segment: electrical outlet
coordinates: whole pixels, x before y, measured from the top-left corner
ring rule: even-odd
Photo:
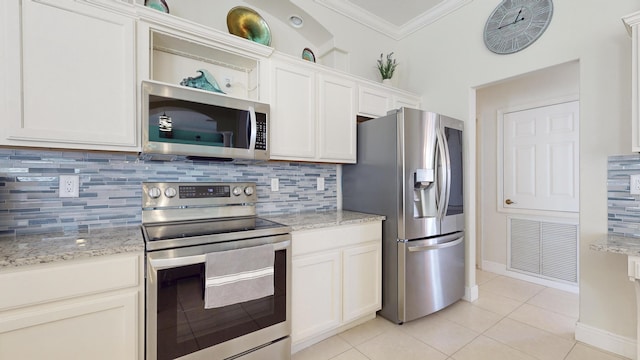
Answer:
[[[636,174],[634,175],[630,175],[630,193],[636,195],[640,195],[640,174]]]
[[[59,175],[59,197],[63,198],[64,197],[79,197],[79,175]]]
[[[272,192],[276,192],[279,191],[279,182],[278,178],[275,178],[271,179],[271,190]]]
[[[325,185],[324,178],[322,177],[318,177],[317,180],[317,190],[320,191],[324,191],[325,189]]]

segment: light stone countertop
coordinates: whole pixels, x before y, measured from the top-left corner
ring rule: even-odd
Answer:
[[[291,214],[264,216],[260,217],[283,224],[291,227],[293,231],[313,229],[342,225],[364,223],[374,221],[381,221],[386,219],[386,216],[342,210],[335,211],[315,212],[306,212]]]
[[[61,261],[132,252],[144,252],[145,248],[142,233],[139,225],[126,227],[98,229],[84,232],[54,233],[31,235],[5,236],[0,237],[0,271],[7,269],[30,265],[50,263]],[[266,216],[262,218],[290,226],[293,231],[343,225],[385,220],[385,216],[348,211],[327,211]]]
[[[0,271],[5,269],[23,266],[56,262],[61,261],[132,252],[143,252],[145,248],[140,227],[136,225],[127,227],[98,229],[86,232],[58,233],[31,235],[5,236],[0,238]]]
[[[626,255],[631,256],[640,256],[640,238],[625,237],[613,235],[609,235],[604,237],[599,241],[590,244],[590,249],[593,250]]]

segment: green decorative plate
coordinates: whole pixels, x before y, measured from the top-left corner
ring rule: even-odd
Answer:
[[[227,25],[229,32],[234,35],[242,37],[261,44],[269,46],[271,42],[271,35],[269,27],[265,20],[254,10],[243,6],[238,6],[233,8],[228,12],[227,19]]]
[[[302,53],[302,59],[313,62],[316,62],[316,59],[314,54],[311,49],[305,47]]]

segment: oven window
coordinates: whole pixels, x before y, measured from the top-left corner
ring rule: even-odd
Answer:
[[[157,359],[172,359],[192,353],[256,331],[278,323],[286,321],[286,250],[275,251],[274,268],[274,295],[255,300],[214,309],[204,309],[204,295],[205,267],[203,263],[158,271]]]

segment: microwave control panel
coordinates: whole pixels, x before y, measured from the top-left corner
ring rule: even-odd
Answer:
[[[262,113],[256,113],[256,128],[257,126],[255,149],[258,150],[267,150],[267,125],[266,114]]]

